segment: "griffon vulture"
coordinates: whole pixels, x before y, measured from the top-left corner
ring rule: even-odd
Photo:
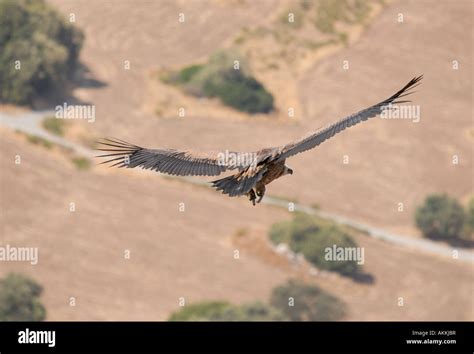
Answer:
[[[345,129],[380,114],[390,104],[404,103],[409,101],[399,99],[413,93],[412,89],[419,85],[422,75],[414,78],[392,96],[374,105],[318,130],[299,140],[277,147],[263,149],[253,153],[230,152],[200,156],[191,152],[172,149],[150,149],[131,144],[118,139],[105,139],[101,142],[102,148],[97,149],[108,153],[97,156],[111,158],[101,163],[115,162],[112,166],[132,168],[139,167],[177,176],[217,176],[226,171],[238,169],[237,173],[211,182],[213,187],[230,197],[246,195],[253,204],[260,202],[265,194],[265,186],[274,180],[288,174],[293,174],[293,170],[285,165],[286,159],[297,154],[313,148]]]

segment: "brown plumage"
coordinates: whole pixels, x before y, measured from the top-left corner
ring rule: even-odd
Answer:
[[[113,163],[112,166],[125,167],[129,168],[140,167],[172,175],[185,176],[216,176],[226,171],[238,169],[237,173],[211,182],[213,187],[232,197],[243,195],[247,195],[252,203],[260,202],[265,193],[265,186],[276,179],[294,172],[284,164],[287,158],[315,147],[345,129],[380,114],[386,105],[409,102],[409,101],[399,99],[413,93],[412,89],[419,85],[422,76],[414,78],[401,89],[389,98],[317,131],[303,138],[282,146],[273,148],[266,148],[253,153],[229,152],[201,156],[190,152],[171,149],[148,149],[116,139],[105,139],[101,143],[103,148],[97,149],[108,153],[97,157],[106,157],[111,158],[101,163]]]

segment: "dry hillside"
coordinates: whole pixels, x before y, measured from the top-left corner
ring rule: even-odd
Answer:
[[[367,23],[348,28],[349,42],[306,52],[306,58],[284,65],[280,57],[272,58],[272,36],[251,37],[241,43],[238,37],[262,28],[274,31],[284,13],[301,3],[294,1],[216,1],[48,0],[63,13],[76,15],[76,25],[84,30],[86,39],[80,60],[89,70],[88,76],[102,85],[76,87],[72,99],[96,105],[96,122],[71,122],[65,137],[88,143],[101,136],[112,136],[145,146],[217,151],[221,149],[249,151],[282,144],[387,97],[416,75],[424,73],[424,82],[412,99],[421,107],[421,122],[375,119],[350,129],[312,151],[287,161],[296,173],[276,181],[267,190],[268,194],[292,199],[391,231],[419,238],[413,226],[413,209],[428,193],[447,192],[463,200],[472,192],[472,146],[474,137],[472,123],[472,32],[472,1],[392,1],[375,9]],[[76,169],[66,154],[29,143],[25,137],[0,127],[0,243],[40,248],[40,262],[35,266],[9,262],[1,265],[0,277],[12,270],[28,274],[45,287],[44,300],[50,320],[164,320],[177,308],[180,296],[188,303],[206,299],[223,299],[238,303],[267,298],[273,288],[291,277],[301,277],[326,289],[348,304],[348,320],[474,320],[472,296],[473,274],[471,264],[406,249],[356,233],[355,238],[366,250],[365,270],[375,277],[375,284],[362,284],[340,276],[313,277],[274,254],[265,238],[272,223],[291,217],[291,213],[266,205],[252,206],[246,199],[230,199],[214,191],[134,170],[126,171],[96,166],[84,171]],[[237,45],[246,53],[250,53],[249,63],[266,86],[274,89],[279,110],[266,117],[236,113],[213,100],[199,100],[157,80],[157,71],[203,62],[218,49]],[[284,105],[296,105],[296,117],[286,117]],[[177,118],[178,107],[186,107],[186,117]],[[405,307],[396,306],[399,296],[405,297]],[[178,23],[178,13],[185,13],[186,22]],[[69,306],[69,297],[76,297],[77,307]],[[451,164],[453,154],[459,156],[459,165]],[[452,60],[459,61],[459,70],[452,70]],[[260,75],[259,70],[274,62],[269,59],[277,62]],[[22,159],[21,166],[13,163],[18,153]],[[123,70],[125,60],[130,61],[131,70]],[[349,70],[342,70],[343,60],[349,61]],[[396,22],[400,12],[404,14],[404,23]],[[240,259],[234,259],[234,249],[240,249]],[[404,212],[397,211],[399,201],[404,203]],[[75,202],[76,212],[69,212],[70,203]],[[124,259],[125,250],[131,251],[131,259]],[[308,27],[301,28],[301,33],[312,34]],[[349,164],[343,164],[343,155],[349,156]],[[289,90],[281,89],[286,79]],[[179,212],[180,203],[184,203],[185,211]]]
[[[221,105],[175,93],[177,89],[158,82],[153,73],[159,69],[182,66],[204,61],[217,49],[231,45],[244,28],[272,27],[277,17],[291,7],[292,2],[284,2],[279,6],[272,6],[270,1],[248,2],[147,2],[135,7],[126,1],[112,3],[105,1],[91,7],[88,1],[51,1],[65,13],[74,12],[87,37],[82,57],[94,77],[107,85],[102,88],[79,88],[75,97],[96,104],[97,122],[85,127],[92,136],[114,136],[148,146],[162,146],[206,151],[224,149],[250,151],[264,147],[282,144],[297,138],[316,128],[352,113],[390,95],[415,75],[425,73],[424,83],[413,97],[414,102],[420,105],[421,119],[419,123],[403,120],[376,120],[354,127],[313,151],[289,160],[296,173],[291,180],[283,179],[271,185],[269,193],[295,199],[309,204],[316,203],[325,209],[398,232],[415,235],[412,218],[414,208],[428,193],[445,192],[464,199],[472,190],[472,77],[472,33],[465,33],[472,20],[472,3],[467,1],[415,1],[391,2],[368,24],[358,40],[322,58],[315,57],[313,67],[304,61],[294,63],[310,68],[285,79],[290,87],[294,81],[300,102],[294,118],[285,117],[280,111],[277,119],[260,119],[237,115]],[[154,108],[164,106],[176,115],[160,117],[154,114]],[[181,12],[188,14],[186,22],[179,25],[176,15]],[[187,108],[186,117],[179,119],[177,113],[180,107]],[[131,70],[123,70],[123,60],[131,60]],[[456,166],[451,163],[453,155],[458,155],[460,163]],[[460,62],[459,70],[452,70],[452,60]],[[342,70],[343,60],[349,61],[349,70]],[[404,212],[397,212],[398,202],[404,203]],[[399,13],[404,14],[404,23],[397,22]],[[342,164],[344,155],[349,156],[349,164]],[[264,45],[265,37],[258,40]],[[206,118],[206,111],[213,113]]]

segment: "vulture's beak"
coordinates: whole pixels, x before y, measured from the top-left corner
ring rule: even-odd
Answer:
[[[288,172],[291,176],[293,174],[293,170],[292,169],[288,169]]]

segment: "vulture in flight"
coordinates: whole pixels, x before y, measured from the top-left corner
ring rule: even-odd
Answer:
[[[101,146],[99,150],[107,153],[99,156],[108,158],[104,163],[114,163],[110,166],[133,168],[138,167],[176,176],[217,176],[229,170],[238,170],[235,174],[212,181],[212,186],[223,193],[231,197],[246,195],[253,204],[260,202],[265,194],[266,186],[274,180],[288,174],[293,174],[293,170],[285,164],[287,158],[314,148],[343,130],[378,115],[385,109],[390,109],[390,104],[397,104],[411,101],[400,99],[414,92],[411,90],[420,84],[423,75],[414,78],[401,89],[387,99],[318,130],[300,139],[279,147],[265,148],[253,153],[229,152],[200,156],[189,151],[183,151],[172,149],[150,149],[131,144],[118,139],[107,138],[100,142]]]

